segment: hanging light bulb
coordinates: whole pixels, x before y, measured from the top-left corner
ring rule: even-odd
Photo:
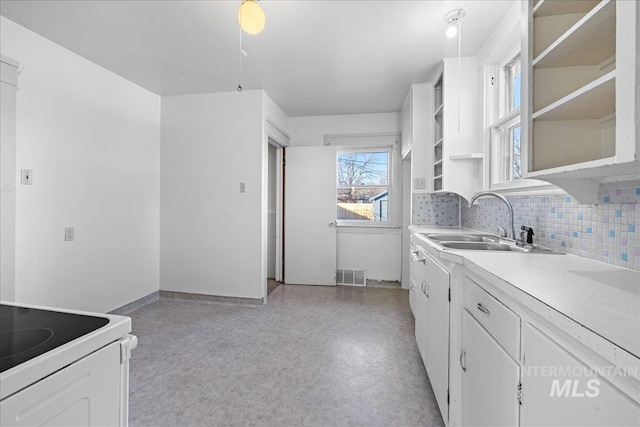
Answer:
[[[455,9],[447,14],[445,17],[445,22],[447,23],[448,27],[446,31],[446,36],[449,38],[454,38],[458,33],[458,28],[462,19],[463,19],[466,14],[465,9]]]
[[[256,0],[242,0],[242,3],[238,11],[238,19],[241,29],[250,34],[257,34],[261,32],[265,25],[265,16],[264,12]]]

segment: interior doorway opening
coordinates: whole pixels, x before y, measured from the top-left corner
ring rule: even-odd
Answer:
[[[283,202],[284,198],[284,147],[270,135],[268,137],[267,170],[267,202],[266,223],[267,233],[266,256],[266,286],[264,296],[264,303],[269,294],[283,282],[283,243],[284,217],[283,212],[284,206]]]

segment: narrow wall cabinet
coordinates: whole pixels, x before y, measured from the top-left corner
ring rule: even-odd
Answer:
[[[546,180],[562,187],[583,202],[596,203],[598,178],[636,173],[640,164],[636,159],[640,146],[638,138],[638,74],[637,70],[638,22],[638,6],[635,1],[595,0],[538,0],[523,2],[523,18],[528,24],[522,38],[523,71],[523,142],[527,144],[526,177]]]
[[[465,57],[461,58],[445,58],[433,81],[433,112],[431,120],[433,129],[433,136],[429,152],[429,165],[432,178],[430,185],[432,191],[436,193],[456,193],[468,199],[479,189],[483,154],[477,126],[478,107],[477,62],[475,57]]]
[[[411,161],[412,193],[423,193],[427,191],[428,170],[427,165],[427,159],[428,153],[427,148],[430,134],[431,124],[429,119],[430,113],[430,100],[433,90],[431,83],[411,84],[402,109],[401,115],[402,125],[402,142],[401,146],[403,159],[411,152]]]

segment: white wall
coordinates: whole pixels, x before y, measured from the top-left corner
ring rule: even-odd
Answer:
[[[392,167],[395,199],[391,203],[391,209],[395,210],[394,223],[389,228],[371,227],[358,227],[340,226],[337,232],[337,268],[366,269],[368,279],[399,281],[401,277],[401,215],[397,215],[402,209],[402,177],[399,147],[393,151],[395,161]],[[291,134],[291,146],[312,146],[325,145],[325,135],[399,135],[401,131],[400,113],[388,113],[324,116],[293,117],[288,120]],[[351,146],[359,146],[366,145],[369,139],[374,146],[378,144],[377,139],[383,140],[385,138],[356,138]],[[345,139],[340,138],[339,143],[344,145]]]
[[[18,78],[17,113],[17,169],[33,169],[33,186],[18,185],[16,195],[16,300],[20,302],[96,311],[109,311],[158,290],[159,252],[159,189],[160,97],[0,16],[1,53],[19,62],[22,68]],[[75,242],[64,242],[64,227],[75,226]]]
[[[162,125],[160,227],[161,255],[160,288],[164,290],[257,299],[263,297],[263,281],[266,282],[266,251],[266,214],[266,183],[263,179],[264,167],[267,163],[268,151],[264,134],[263,91],[232,92],[162,97]],[[240,193],[240,182],[246,183],[246,193]]]
[[[400,118],[400,112],[393,112],[389,113],[363,114],[294,117],[289,118],[289,125],[291,136],[291,146],[313,146],[324,145],[324,139],[325,135],[381,134],[382,133],[400,133],[401,129]]]

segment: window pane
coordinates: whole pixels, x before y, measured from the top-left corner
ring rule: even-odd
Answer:
[[[507,113],[512,111],[519,107],[521,103],[521,64],[520,57],[517,57],[505,67],[505,72],[507,79],[507,84],[508,104]]]
[[[384,185],[388,185],[388,161],[389,153],[386,151],[382,152],[374,152],[338,153],[338,186],[349,186],[353,185],[358,186],[364,185],[369,186]]]
[[[383,221],[388,221],[388,187],[369,187],[365,188],[359,187],[352,187],[350,188],[339,188],[337,196],[337,220]]]
[[[521,129],[519,125],[518,127],[511,129],[512,153],[512,167],[511,180],[516,180],[521,179],[521,158],[520,137]]]

